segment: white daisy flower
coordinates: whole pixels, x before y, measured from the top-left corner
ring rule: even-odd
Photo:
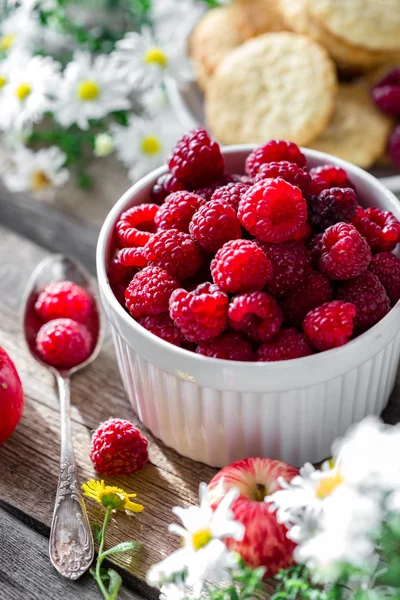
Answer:
[[[227,538],[232,538],[238,541],[242,540],[245,532],[243,524],[234,520],[231,508],[232,504],[240,494],[238,489],[232,487],[214,512],[210,507],[207,489],[207,485],[203,483],[200,487],[200,505],[187,508],[178,507],[172,510],[180,519],[183,525],[170,525],[168,530],[182,537],[183,546],[164,560],[151,568],[147,577],[150,585],[166,585],[172,582],[176,576],[179,580],[177,594],[182,583],[192,588],[194,597],[199,597],[206,580],[216,584],[229,580],[230,576],[228,570],[236,565],[235,557],[227,548],[223,540]],[[184,572],[184,581],[182,581],[182,572]]]
[[[99,157],[109,156],[108,155],[113,152],[114,148],[114,141],[111,135],[107,133],[102,133],[95,136],[94,147],[94,154]]]
[[[40,34],[40,26],[37,15],[23,6],[20,6],[1,22],[0,29],[0,51],[7,52],[17,49],[26,51],[30,51],[39,38]]]
[[[114,62],[107,55],[100,55],[94,58],[87,52],[77,52],[72,60],[67,66],[57,93],[57,97],[53,107],[53,111],[58,122],[65,128],[75,123],[82,129],[89,129],[89,119],[100,119],[115,111],[128,109],[132,106],[128,96],[128,87],[119,70],[115,68]]]

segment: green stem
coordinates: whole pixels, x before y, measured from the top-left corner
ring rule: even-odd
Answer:
[[[109,600],[110,597],[107,591],[101,578],[100,569],[101,569],[101,565],[104,559],[102,553],[104,548],[105,538],[106,529],[111,515],[112,509],[111,507],[108,507],[105,515],[102,529],[100,542],[97,561],[96,564],[96,580],[98,585],[104,596],[105,600]]]

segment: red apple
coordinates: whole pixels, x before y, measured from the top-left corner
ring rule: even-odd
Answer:
[[[4,349],[0,347],[0,444],[4,443],[7,439],[14,431],[22,415],[24,403],[24,397],[23,390],[20,378],[14,364]]]
[[[228,540],[227,546],[240,554],[247,564],[254,567],[263,566],[267,569],[266,576],[270,577],[283,568],[287,568],[293,561],[293,552],[295,544],[286,537],[287,529],[284,525],[277,522],[275,511],[270,513],[270,504],[264,501],[264,497],[282,488],[277,481],[280,476],[287,481],[292,480],[299,473],[297,469],[285,463],[267,458],[248,458],[233,463],[219,471],[211,481],[208,487],[211,505],[214,510],[231,487],[237,487],[241,494],[232,506],[235,519],[245,525],[245,535],[243,541],[239,542]]]

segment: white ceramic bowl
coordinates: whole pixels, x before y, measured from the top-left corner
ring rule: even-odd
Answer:
[[[112,327],[119,366],[126,391],[135,412],[146,427],[159,439],[182,454],[213,466],[222,466],[240,458],[252,456],[268,456],[299,465],[307,461],[315,462],[329,456],[332,441],[345,433],[348,427],[368,414],[379,414],[386,404],[394,386],[400,351],[400,302],[375,326],[343,347],[299,359],[270,363],[244,363],[208,358],[176,347],[158,338],[137,324],[118,303],[107,281],[106,266],[112,250],[114,225],[122,212],[133,205],[148,201],[151,188],[157,177],[165,171],[164,167],[153,172],[131,187],[114,206],[102,227],[97,248],[97,270],[101,300]],[[375,205],[393,212],[400,218],[400,206],[395,196],[368,173],[341,160],[316,151],[304,150],[310,167],[330,162],[346,169],[364,205]],[[242,173],[245,159],[252,148],[248,146],[224,147],[227,173]]]

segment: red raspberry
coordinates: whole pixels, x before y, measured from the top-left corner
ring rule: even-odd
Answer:
[[[68,318],[82,323],[86,322],[92,310],[92,306],[93,302],[91,296],[81,287],[75,283],[68,281],[56,281],[46,285],[44,289],[39,295],[35,304],[35,309],[42,321],[47,322],[54,319],[63,318]]]
[[[156,215],[155,220],[159,230],[176,229],[183,232],[188,233],[189,229],[189,224],[194,214],[205,202],[203,198],[197,194],[185,191],[173,193],[168,196]]]
[[[154,316],[168,311],[170,297],[173,291],[179,287],[179,283],[163,269],[157,266],[150,266],[137,273],[134,277],[126,290],[125,295],[126,306],[131,315],[135,318],[151,315]]]
[[[322,253],[319,263],[319,269],[331,279],[337,279],[342,280],[355,278],[367,269],[372,257],[370,249],[366,241],[359,233],[353,225],[342,223],[337,223],[326,230],[322,238]]]
[[[152,189],[151,195],[152,201],[156,204],[161,205],[167,196],[172,193],[187,190],[189,190],[191,186],[186,182],[176,178],[175,176],[168,172],[161,175],[158,178]]]
[[[97,473],[110,476],[125,475],[129,475],[142,469],[144,465],[148,462],[148,441],[132,423],[126,420],[109,418],[109,420],[101,424],[93,434],[91,444],[90,453],[90,457]]]
[[[210,201],[214,193],[218,188],[223,187],[228,184],[235,182],[234,176],[230,175],[224,175],[215,181],[207,185],[207,186],[195,189],[195,193],[203,197],[206,201]]]
[[[332,288],[328,279],[321,273],[310,270],[307,274],[303,282],[296,288],[288,292],[281,302],[281,308],[283,312],[286,323],[300,328],[304,318],[308,312],[332,299]]]
[[[117,256],[112,260],[110,264],[107,272],[108,280],[111,286],[119,285],[123,285],[127,286],[137,271],[137,269],[133,268],[128,268],[122,265],[117,253]]]
[[[170,315],[180,329],[187,340],[191,342],[197,342],[214,338],[220,334],[226,327],[228,303],[228,296],[216,286],[209,283],[203,283],[192,292],[188,292],[183,289],[178,289],[171,295],[170,302]]]
[[[231,293],[253,291],[261,290],[272,277],[273,273],[273,269],[272,264],[264,252],[257,244],[250,240],[233,240],[225,244],[217,253],[211,264],[211,271],[214,282],[220,286],[224,291]]]
[[[175,277],[180,281],[192,276],[197,272],[202,262],[202,256],[201,251],[194,240],[188,234],[174,230],[159,231],[148,241],[145,247],[145,254],[149,265],[159,266],[166,270],[171,276]]]
[[[365,209],[358,207],[355,217],[353,218],[352,223],[360,233],[367,241],[370,247],[373,252],[390,251],[394,249],[400,240],[400,223],[394,215],[388,211],[383,211],[374,207]]]
[[[285,328],[281,330],[271,342],[262,344],[256,352],[256,359],[260,362],[265,362],[287,360],[303,357],[313,354],[313,350],[307,340],[306,336],[301,332],[294,328]]]
[[[133,248],[124,248],[119,251],[116,258],[121,266],[127,268],[144,268],[147,264],[147,260],[144,253],[144,249],[141,247],[137,247]]]
[[[170,171],[178,178],[186,181],[195,186],[205,185],[223,175],[224,169],[224,161],[218,144],[212,140],[204,127],[199,126],[182,137],[175,146],[168,164]]]
[[[303,329],[312,346],[318,350],[322,351],[341,346],[348,342],[353,332],[353,322],[357,312],[355,304],[336,300],[322,305],[308,313],[303,322]]]
[[[374,255],[370,264],[369,269],[376,275],[383,286],[393,306],[400,298],[400,259],[390,252],[383,252]]]
[[[200,342],[196,349],[196,353],[209,357],[227,360],[246,361],[253,361],[253,353],[251,343],[243,338],[239,333],[233,332],[227,332],[220,335],[212,340]]]
[[[256,341],[266,342],[272,339],[277,333],[283,322],[283,317],[280,309],[275,299],[265,292],[252,292],[245,294],[241,294],[234,297],[229,306],[228,314],[229,324],[234,330],[242,332],[246,334],[252,339]]]
[[[321,192],[319,196],[313,195],[308,202],[308,214],[309,220],[314,230],[323,231],[329,227],[339,222],[350,222],[356,214],[358,204],[355,192],[352,188],[330,188]]]
[[[262,164],[285,161],[296,164],[300,167],[304,167],[306,164],[306,158],[297,145],[291,142],[287,142],[282,140],[270,140],[270,141],[254,150],[247,158],[246,163],[245,170],[247,174],[252,177],[256,176]]]
[[[310,169],[309,173],[311,178],[312,194],[319,195],[324,190],[338,187],[345,188],[347,187],[354,188],[348,178],[345,170],[332,164],[328,164]]]
[[[156,204],[141,204],[131,208],[122,214],[116,225],[116,230],[121,247],[131,247],[144,246],[151,236],[156,230],[156,226],[154,220],[159,208]]]
[[[248,189],[249,189],[250,185],[239,182],[234,183],[230,183],[224,186],[217,188],[214,192],[212,196],[211,200],[218,200],[224,202],[230,206],[237,212],[240,199]]]
[[[307,218],[307,205],[299,189],[281,178],[263,180],[257,183],[248,190],[239,202],[238,217],[244,228],[261,241],[279,243],[290,239],[303,228]]]
[[[315,268],[318,268],[318,264],[322,254],[322,241],[323,233],[319,233],[312,237],[307,243],[307,247],[310,253],[312,266]]]
[[[312,230],[311,226],[307,220],[299,230],[293,237],[292,239],[295,240],[299,240],[306,241],[312,234]]]
[[[201,207],[194,215],[190,224],[189,229],[190,233],[197,241],[202,248],[209,252],[214,253],[228,241],[241,238],[242,232],[239,220],[234,209],[225,203],[218,200],[212,200]]]
[[[86,327],[82,324],[67,318],[60,318],[48,322],[41,327],[36,338],[36,347],[43,361],[53,366],[68,369],[81,364],[86,361],[90,354],[92,346],[92,336]]]
[[[358,277],[341,285],[337,293],[337,298],[346,302],[351,302],[356,306],[357,314],[354,323],[355,328],[359,330],[365,330],[371,327],[386,315],[390,309],[390,301],[383,286],[375,275],[371,271],[366,271]]]
[[[389,138],[388,149],[391,161],[396,167],[400,167],[400,125],[396,125],[392,131]]]
[[[278,244],[258,243],[271,261],[273,266],[273,278],[269,281],[267,286],[270,292],[277,297],[281,297],[290,290],[300,285],[304,279],[307,272],[310,268],[310,256],[308,251],[303,242],[292,240]]]
[[[160,338],[176,346],[180,346],[183,340],[181,332],[175,325],[167,312],[162,314],[153,316],[140,317],[137,322],[143,327]]]
[[[305,170],[294,163],[286,161],[282,161],[278,162],[273,162],[261,165],[255,178],[255,182],[270,178],[281,178],[300,189],[304,197],[307,198],[311,192],[311,179],[309,174]]]
[[[400,68],[395,68],[388,73],[373,87],[371,92],[372,98],[378,108],[388,115],[393,116],[400,116]]]

